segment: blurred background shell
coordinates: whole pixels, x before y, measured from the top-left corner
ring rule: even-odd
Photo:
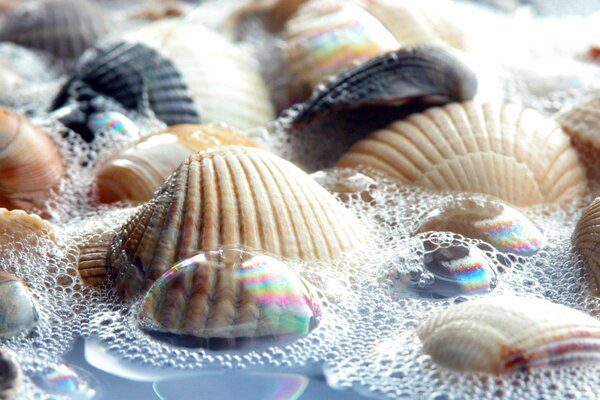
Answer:
[[[20,398],[23,393],[22,390],[24,386],[24,376],[20,365],[16,355],[10,350],[4,347],[0,349],[0,399],[5,400],[11,400]]]
[[[296,166],[266,151],[249,147],[225,146],[209,149],[194,155],[184,162],[150,201],[143,206],[120,228],[111,248],[103,251],[97,243],[80,243],[82,253],[79,271],[84,281],[98,284],[106,273],[103,267],[108,263],[119,294],[129,298],[146,289],[176,262],[204,249],[212,249],[224,246],[241,246],[262,250],[286,259],[303,260],[332,260],[364,247],[370,240],[362,223],[336,199]]]
[[[417,327],[417,333],[423,345],[423,351],[440,365],[457,371],[480,372],[499,374],[529,370],[536,367],[557,366],[590,362],[597,363],[600,359],[600,321],[580,311],[542,299],[505,296],[506,297],[484,298],[455,305],[434,316]]]
[[[491,195],[519,206],[529,206],[547,203],[575,201],[582,196],[587,186],[584,169],[568,137],[555,122],[544,117],[535,111],[511,104],[497,105],[466,102],[462,103],[452,103],[444,107],[431,108],[419,114],[415,114],[372,133],[365,139],[358,142],[338,160],[337,166],[350,167],[361,165],[379,169],[401,182],[412,183],[435,190],[446,191],[476,192]]]
[[[596,198],[585,210],[578,222],[575,228],[572,238],[572,242],[577,252],[581,257],[586,267],[596,282],[596,295],[600,297],[600,204],[600,198]]]
[[[600,152],[600,114],[598,111],[600,108],[600,97],[594,97],[578,104],[561,113],[557,119],[558,123],[562,126],[563,130],[571,136],[572,140],[580,152],[591,157],[593,163],[597,157],[597,153]]]
[[[61,61],[73,61],[100,38],[114,30],[114,25],[109,15],[100,7],[94,3],[87,0],[43,0],[39,1],[24,1],[18,6],[9,11],[3,25],[0,29],[0,40],[11,42],[28,47],[44,51],[51,54]]]
[[[263,342],[267,344],[303,337],[308,334],[317,326],[320,315],[320,307],[317,297],[309,285],[292,271],[287,264],[273,257],[249,250],[225,248],[221,250],[204,252],[178,263],[162,275],[151,287],[145,297],[140,310],[138,319],[143,329],[160,338],[164,336],[187,341],[187,344],[217,350],[253,346]]]
[[[50,196],[52,190],[56,188],[64,173],[63,159],[57,146],[45,131],[34,125],[23,116],[10,109],[0,107],[0,206],[10,208],[18,208],[29,209],[43,204]]]
[[[223,37],[190,20],[182,19],[171,19],[152,23],[124,35],[125,40],[142,43],[153,48],[166,58],[171,60],[181,73],[196,105],[203,122],[225,122],[239,129],[246,129],[262,126],[274,118],[274,112],[266,85],[260,74],[258,63],[249,52],[233,44]]]
[[[229,145],[256,146],[254,142],[246,136],[231,128],[217,125],[201,125],[185,124],[172,126],[163,131],[147,136],[140,140],[131,147],[113,156],[103,164],[97,175],[97,184],[100,203],[108,203],[125,200],[138,203],[150,200],[154,194],[181,163],[194,153],[210,147]]]
[[[368,59],[378,55],[398,48],[399,44],[385,27],[375,18],[359,6],[346,1],[336,0],[312,0],[300,7],[296,14],[286,23],[284,33],[285,45],[284,49],[287,62],[292,70],[299,80],[314,89],[319,83],[323,83],[326,78],[337,75]]]

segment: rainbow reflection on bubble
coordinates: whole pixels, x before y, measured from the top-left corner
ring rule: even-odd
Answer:
[[[101,113],[96,113],[90,116],[88,122],[88,127],[92,132],[96,132],[107,129],[113,130],[134,137],[138,135],[138,128],[128,117],[118,112],[99,112]]]
[[[545,236],[530,220],[517,210],[499,201],[479,196],[474,196],[453,201],[443,207],[431,211],[419,218],[420,221],[414,233],[434,231],[444,231],[453,232],[467,237],[484,241],[490,244],[499,251],[524,256],[532,255],[539,251],[545,244]]]
[[[250,250],[226,249],[200,253],[177,264],[161,276],[152,286],[145,297],[137,319],[144,330],[185,336],[189,346],[228,348],[239,347],[240,342],[251,342],[255,339],[275,340],[281,338],[305,336],[316,327],[320,316],[320,308],[309,286],[282,261]],[[213,346],[218,339],[228,339]]]
[[[85,400],[94,398],[97,394],[96,390],[92,388],[90,382],[72,369],[72,368],[64,364],[54,366],[48,370],[33,377],[33,381],[42,389],[49,394],[56,395],[65,396],[70,399]]]

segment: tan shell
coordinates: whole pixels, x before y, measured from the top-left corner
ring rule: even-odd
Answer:
[[[14,210],[10,211],[4,208],[0,208],[0,247],[10,243],[14,248],[20,241],[15,240],[15,238],[24,239],[33,235],[38,236],[43,236],[47,235],[52,238],[55,238],[53,227],[49,222],[34,214],[29,214],[22,210]]]
[[[562,126],[563,130],[571,136],[573,141],[579,150],[590,155],[600,152],[600,97],[589,100],[575,106],[560,115],[557,119],[558,123]]]
[[[331,260],[339,257],[344,253],[364,246],[369,239],[360,221],[329,193],[294,165],[266,151],[248,147],[225,146],[197,153],[181,165],[151,201],[147,203],[124,224],[114,241],[108,256],[108,262],[120,294],[130,297],[147,288],[176,262],[204,249],[213,249],[225,246],[241,246],[262,250],[288,259],[315,260]],[[88,282],[98,282],[105,275],[106,251],[102,254],[102,246],[92,243],[82,244],[82,258],[87,262],[80,266],[81,277]]]
[[[577,224],[572,237],[572,242],[585,265],[592,274],[594,278],[598,288],[600,288],[600,198],[596,198],[586,209]]]
[[[145,137],[132,147],[118,154],[107,161],[101,168],[97,175],[97,184],[100,203],[107,203],[126,200],[138,203],[150,200],[154,194],[164,183],[171,173],[184,161],[194,153],[210,147],[228,145],[256,146],[252,140],[232,129],[213,125],[201,125],[183,124],[170,127],[164,131]]]
[[[281,30],[289,18],[296,12],[299,7],[308,0],[248,0],[232,13],[227,22],[229,29],[237,29],[240,22],[249,17],[256,15],[261,16],[265,28],[273,32]]]
[[[417,327],[417,333],[423,345],[423,351],[442,366],[459,371],[480,372],[499,374],[527,370],[537,367],[587,362],[598,362],[600,349],[600,321],[580,311],[544,300],[518,297],[504,297],[479,299],[458,304],[447,309]]]
[[[356,64],[383,53],[397,49],[399,44],[385,27],[375,18],[363,9],[349,2],[338,0],[314,0],[303,5],[285,27],[284,36],[286,42],[284,54],[288,64],[300,81],[309,84],[313,89],[328,77],[337,75],[348,70]]]
[[[511,104],[497,105],[467,102],[450,104],[444,107],[431,108],[424,112],[407,117],[371,134],[351,147],[349,151],[339,159],[337,165],[343,167],[365,166],[378,169],[404,183],[412,183],[435,190],[447,191],[478,192],[494,196],[519,206],[528,206],[546,203],[571,201],[582,196],[586,188],[585,172],[577,153],[570,145],[568,136],[551,120],[545,118],[535,111]]]
[[[26,209],[36,206],[41,205],[48,196],[51,189],[55,188],[63,174],[63,160],[56,145],[44,131],[32,124],[24,117],[9,109],[0,107],[0,206],[11,208],[21,208]]]

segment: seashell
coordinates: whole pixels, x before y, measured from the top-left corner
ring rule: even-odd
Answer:
[[[156,191],[160,188],[175,169],[191,155],[206,148],[225,145],[256,146],[252,140],[234,130],[224,127],[205,125],[175,125],[162,132],[145,137],[129,148],[108,160],[100,169],[97,175],[97,183],[100,202],[105,203],[126,200],[138,203],[150,200]]]
[[[408,271],[404,270],[393,271],[388,277],[392,284],[391,291],[393,295],[401,297],[437,299],[443,299],[461,296],[466,296],[489,293],[497,286],[497,272],[488,258],[477,246],[463,242],[441,243],[432,236],[426,236],[422,243],[425,253],[423,257],[423,264],[422,268]]]
[[[63,174],[63,160],[56,145],[42,129],[32,124],[24,117],[9,109],[0,107],[0,206],[11,208],[21,208],[26,209],[41,205],[50,194],[51,190],[57,186]]]
[[[151,21],[159,20],[165,18],[169,18],[182,17],[189,11],[189,7],[185,4],[177,1],[171,1],[164,4],[148,4],[142,7],[138,12],[134,14],[135,18],[143,19]]]
[[[284,56],[292,71],[301,82],[309,84],[313,90],[328,77],[335,76],[350,69],[358,63],[368,60],[378,55],[394,50],[399,47],[399,43],[379,21],[359,6],[345,1],[337,0],[313,0],[303,5],[285,27],[284,36],[285,41]]]
[[[424,45],[411,48],[402,49],[375,57],[359,66],[340,75],[323,89],[315,92],[308,101],[304,103],[294,119],[294,126],[301,126],[320,116],[325,116],[336,111],[377,105],[384,106],[399,106],[413,102],[420,101],[430,104],[442,104],[453,101],[460,101],[472,99],[477,91],[477,81],[474,73],[445,48]]]
[[[85,49],[92,46],[99,38],[112,31],[112,22],[110,17],[101,7],[87,0],[43,0],[35,3],[25,2],[17,8],[7,14],[5,23],[0,30],[0,40],[12,42],[27,47],[42,50],[51,54],[61,61],[73,61],[83,53]]]
[[[80,274],[85,282],[99,282],[105,274],[104,267],[108,265],[119,295],[128,298],[147,288],[176,262],[192,255],[201,250],[229,246],[242,246],[257,249],[291,260],[332,260],[366,245],[368,236],[361,222],[330,194],[294,165],[266,151],[248,147],[225,146],[211,149],[195,154],[183,163],[156,194],[154,198],[139,209],[118,231],[110,250],[96,243],[81,244]]]
[[[578,222],[575,228],[572,238],[572,242],[577,252],[581,257],[586,267],[592,274],[598,286],[600,287],[600,264],[599,251],[600,249],[598,237],[598,233],[600,230],[600,198],[596,198],[585,210]]]
[[[245,19],[255,16],[260,16],[262,20],[264,27],[271,32],[276,32],[282,30],[285,24],[288,20],[298,9],[301,5],[307,2],[307,0],[248,0],[231,13],[226,24],[229,30],[239,30],[239,27]]]
[[[453,8],[454,4],[446,1],[422,1],[416,2],[409,0],[353,0],[360,5],[380,21],[393,35],[401,45],[408,46],[420,44],[437,44],[448,45],[458,49],[467,49],[466,36],[462,29],[454,21],[452,17],[456,15],[458,11]]]
[[[11,248],[19,248],[20,244],[25,239],[35,236],[47,236],[55,240],[54,229],[50,223],[35,214],[29,214],[22,210],[14,210],[10,211],[4,208],[0,208],[0,247],[10,244]]]
[[[414,114],[403,120],[395,122],[357,142],[336,164],[341,167],[354,167],[359,165],[379,169],[402,183],[411,183],[435,190],[446,191],[477,192],[491,195],[519,206],[528,206],[547,203],[572,201],[582,196],[586,188],[585,172],[576,152],[570,145],[568,136],[551,120],[545,118],[535,111],[511,104],[497,105],[467,102],[450,104],[444,107],[431,108],[422,113]]]
[[[180,73],[173,63],[145,45],[120,42],[99,47],[87,53],[80,61],[72,77],[62,88],[51,105],[51,110],[56,110],[69,105],[69,101],[76,101],[76,107],[66,117],[60,118],[63,122],[67,121],[66,125],[75,130],[90,142],[93,138],[93,132],[79,129],[82,125],[87,128],[90,116],[99,112],[110,112],[115,111],[109,102],[101,101],[103,97],[111,98],[128,111],[141,112],[148,107],[158,119],[169,125],[181,123],[199,123],[199,114]]]
[[[11,400],[21,398],[23,386],[24,386],[24,380],[22,371],[16,355],[10,350],[6,348],[0,348],[0,400]]]
[[[275,117],[266,85],[260,74],[257,61],[247,52],[236,46],[218,34],[207,29],[200,25],[177,20],[162,20],[150,24],[124,35],[125,40],[144,44],[153,48],[164,57],[171,60],[180,72],[202,117],[204,122],[224,122],[240,129],[252,128],[264,125]],[[169,126],[175,122],[167,122]]]
[[[600,322],[583,312],[545,300],[519,297],[502,297],[481,299],[460,303],[449,308],[423,323],[417,329],[417,333],[423,345],[423,351],[439,364],[457,371],[482,372],[497,374],[529,370],[533,368],[590,362],[598,362],[600,347]]]
[[[23,282],[11,273],[0,270],[0,314],[2,317],[0,321],[0,337],[13,337],[30,331],[36,326],[39,319],[37,308],[29,291]]]
[[[168,339],[187,346],[203,347],[216,350],[253,346],[262,342],[274,342],[306,336],[315,328],[321,315],[320,306],[309,285],[300,278],[283,262],[273,257],[242,249],[222,249],[222,250],[203,252],[178,263],[162,275],[151,287],[145,297],[137,319],[142,328],[158,338]]]
[[[600,97],[596,97],[588,100],[576,105],[560,114],[557,119],[558,122],[562,127],[565,132],[571,136],[573,142],[584,155],[593,156],[600,150],[600,116],[597,111],[600,106]]]
[[[414,233],[419,233],[435,231],[444,231],[453,232],[469,238],[483,240],[502,252],[525,256],[534,254],[540,250],[545,243],[545,236],[530,220],[517,210],[499,201],[482,196],[470,196],[454,200],[438,208],[432,210],[419,217]]]

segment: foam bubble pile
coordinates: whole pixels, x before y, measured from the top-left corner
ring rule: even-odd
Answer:
[[[103,391],[92,373],[64,361],[66,355],[80,339],[153,381],[157,369],[166,376],[188,379],[190,373],[245,369],[251,374],[322,373],[331,387],[348,388],[375,398],[477,399],[600,398],[599,218],[600,172],[600,121],[594,108],[600,88],[600,11],[591,14],[582,0],[552,16],[548,2],[431,0],[421,2],[381,0],[242,0],[183,2],[101,0],[80,2],[34,0],[0,3],[0,189],[0,263],[0,398],[93,399]],[[53,35],[28,34],[36,21],[52,29]],[[172,390],[168,380],[156,390]]]

